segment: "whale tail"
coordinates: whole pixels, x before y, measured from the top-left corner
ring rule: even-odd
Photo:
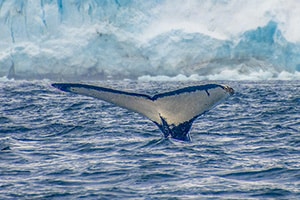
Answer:
[[[83,84],[71,83],[55,83],[51,85],[63,91],[92,97],[106,101],[126,109],[139,113],[154,122],[164,134],[165,138],[171,136],[172,138],[185,141],[190,141],[190,137],[189,132],[193,122],[195,119],[216,105],[221,101],[235,92],[231,87],[216,84],[212,84],[193,86],[187,87],[173,91],[150,96],[143,94],[121,91],[108,88]]]

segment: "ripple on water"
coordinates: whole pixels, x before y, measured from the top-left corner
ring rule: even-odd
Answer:
[[[236,90],[236,94],[220,105],[195,121],[191,131],[192,143],[186,143],[164,138],[156,126],[141,116],[113,106],[107,103],[90,98],[58,92],[46,82],[11,82],[4,87],[0,84],[0,102],[3,102],[0,108],[0,199],[7,199],[79,199],[146,199],[174,198],[181,199],[187,198],[196,199],[200,198],[209,199],[300,199],[300,176],[300,136],[299,97],[300,91],[299,82],[231,82],[230,85]],[[194,83],[158,83],[154,82],[142,83],[125,81],[112,83],[114,88],[120,87],[136,92],[154,93],[170,90],[185,85],[198,84]]]

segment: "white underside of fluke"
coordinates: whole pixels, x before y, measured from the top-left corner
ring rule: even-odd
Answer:
[[[60,90],[97,98],[114,104],[118,106],[141,114],[157,124],[164,133],[161,126],[170,126],[169,132],[170,130],[172,133],[172,128],[183,124],[189,122],[190,126],[197,117],[210,109],[227,97],[230,96],[227,86],[212,84],[187,87],[174,91],[158,94],[152,97],[147,95],[127,92],[107,88],[81,84],[58,83],[52,85]]]

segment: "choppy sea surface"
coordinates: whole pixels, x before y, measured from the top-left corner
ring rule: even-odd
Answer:
[[[191,132],[192,142],[180,142],[162,138],[161,132],[152,122],[137,114],[96,99],[61,92],[51,86],[51,81],[0,81],[0,199],[300,199],[300,81],[218,82],[228,84],[236,90],[235,94],[194,122]],[[161,82],[108,81],[104,82],[93,82],[93,84],[142,93],[153,94],[164,92],[188,85],[196,85],[210,82]]]

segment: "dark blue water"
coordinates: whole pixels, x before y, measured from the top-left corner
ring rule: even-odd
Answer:
[[[236,90],[236,94],[194,122],[191,132],[192,143],[182,143],[163,138],[157,127],[148,120],[139,115],[95,99],[61,92],[50,86],[50,82],[44,81],[29,82],[25,81],[1,81],[0,87],[0,199],[170,199],[269,199],[300,199],[300,83],[287,81],[257,82],[225,82]],[[99,82],[94,84],[150,94],[171,90],[183,86],[201,83],[173,82],[146,83],[140,82],[122,81],[118,82]]]

